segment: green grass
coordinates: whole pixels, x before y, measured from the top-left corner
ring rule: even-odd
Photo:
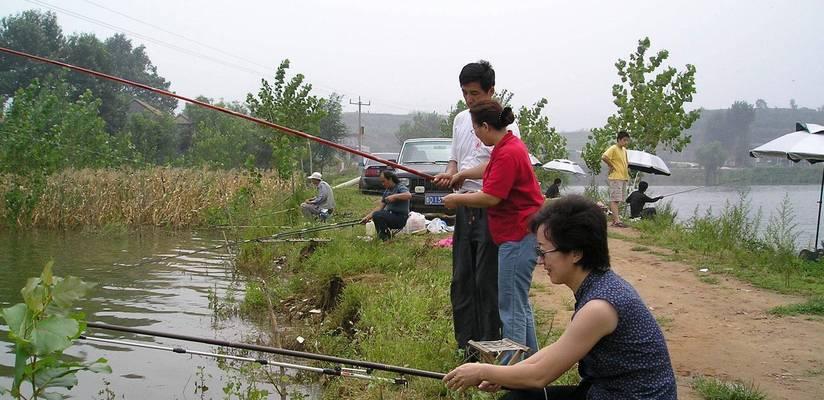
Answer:
[[[634,246],[629,250],[633,251],[642,252],[647,252],[651,249],[649,247],[643,246]]]
[[[320,244],[310,254],[304,244],[272,244],[250,243],[241,249],[235,264],[245,277],[262,277],[268,283],[265,289],[257,283],[249,283],[240,311],[250,316],[266,314],[268,299],[284,314],[292,307],[317,308],[328,299],[332,282],[343,282],[343,287],[332,307],[319,316],[292,320],[293,327],[282,336],[283,343],[294,343],[297,335],[304,336],[308,351],[445,373],[462,363],[464,357],[456,349],[449,296],[452,264],[451,250],[431,246],[439,238],[431,235],[404,235],[386,243],[359,239],[365,232],[362,226],[322,232],[315,236],[330,238],[331,242]],[[349,379],[326,380],[323,390],[323,398],[394,399],[468,398],[477,399],[493,399],[496,395],[475,391],[460,394],[448,391],[440,381],[409,376],[409,387],[400,387]],[[355,190],[335,190],[339,209],[360,216],[371,208],[376,197],[358,194]],[[552,310],[536,310],[536,322],[540,343],[544,345],[554,342],[563,332]],[[580,379],[574,367],[558,380],[557,384],[576,384]],[[241,234],[245,238],[271,233],[265,229],[250,229]],[[550,291],[549,286],[536,284],[535,291]],[[565,308],[571,310],[575,304],[568,298]],[[392,377],[390,373],[375,371],[376,375]]]
[[[703,274],[698,277],[701,282],[713,285],[716,285],[720,283],[719,279],[717,277],[710,275]]]
[[[769,311],[771,314],[784,316],[804,314],[811,315],[824,316],[824,297],[809,299],[806,303],[775,307]]]
[[[709,400],[764,400],[767,398],[753,383],[748,384],[738,381],[725,381],[709,377],[698,377],[693,380],[692,385],[693,389],[704,399]]]
[[[666,316],[656,316],[655,319],[661,330],[665,331],[669,331],[669,330],[672,326],[674,319],[670,317]]]
[[[760,287],[784,293],[816,297],[824,296],[824,261],[812,262],[800,260],[792,244],[795,236],[792,210],[786,201],[779,206],[775,216],[764,228],[760,229],[760,212],[751,209],[745,192],[736,204],[727,204],[717,216],[696,213],[685,223],[675,223],[675,213],[666,203],[660,207],[656,219],[638,221],[634,226],[642,234],[637,238],[629,238],[619,234],[610,234],[615,237],[643,244],[670,249],[674,253],[664,258],[673,261],[683,261],[699,268],[705,265],[714,265],[713,270],[719,270]],[[700,279],[711,284],[716,284],[710,277]]]

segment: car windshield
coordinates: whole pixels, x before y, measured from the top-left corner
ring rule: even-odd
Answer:
[[[436,142],[422,142],[406,143],[403,148],[400,163],[448,163],[450,155],[450,142],[438,141]]]

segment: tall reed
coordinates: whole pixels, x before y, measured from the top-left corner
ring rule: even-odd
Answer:
[[[41,188],[12,186],[8,178],[0,179],[0,194],[3,198],[11,190],[26,192],[38,190],[38,195],[29,216],[16,219],[17,226],[57,228],[99,227],[113,224],[163,226],[178,228],[203,225],[209,210],[227,208],[238,195],[246,196],[246,202],[251,207],[264,207],[290,195],[290,185],[277,177],[275,173],[250,174],[245,171],[218,171],[214,170],[155,167],[148,169],[99,169],[65,170],[48,176]],[[8,220],[9,207],[1,207],[0,216]]]

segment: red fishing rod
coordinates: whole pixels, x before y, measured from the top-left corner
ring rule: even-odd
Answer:
[[[0,47],[0,51],[22,57],[66,68],[101,78],[136,87],[156,93],[164,96],[171,97],[193,104],[237,117],[269,127],[297,137],[308,139],[333,148],[361,156],[411,173],[429,180],[435,177],[433,176],[399,164],[391,161],[382,159],[371,154],[357,150],[290,128],[267,121],[203,102],[150,86],[85,68],[7,48]]]

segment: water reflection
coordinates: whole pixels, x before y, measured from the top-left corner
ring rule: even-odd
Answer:
[[[210,307],[210,293],[222,299],[235,288],[227,250],[205,251],[157,263],[134,266],[144,260],[185,253],[222,244],[224,237],[208,232],[177,232],[152,231],[118,236],[94,235],[70,232],[33,231],[29,232],[0,232],[0,306],[5,307],[22,301],[19,292],[29,277],[38,276],[47,261],[54,259],[54,274],[61,276],[73,275],[98,284],[77,307],[92,321],[234,341],[254,342],[260,335],[254,325],[235,317],[216,321]],[[139,399],[195,398],[194,381],[204,379],[212,391],[206,397],[223,397],[220,388],[226,384],[227,374],[218,368],[214,360],[153,350],[79,341],[65,352],[67,356],[91,360],[106,357],[114,371],[112,375],[83,373],[79,374],[80,383],[71,393],[74,398],[89,399],[97,397],[105,378],[118,398]],[[106,338],[155,343],[166,346],[178,346],[205,351],[216,351],[215,347],[124,333],[89,330],[92,335]],[[7,327],[0,325],[0,385],[8,387],[11,383],[13,361],[12,346],[8,343]],[[199,366],[204,366],[202,378],[196,376]]]

